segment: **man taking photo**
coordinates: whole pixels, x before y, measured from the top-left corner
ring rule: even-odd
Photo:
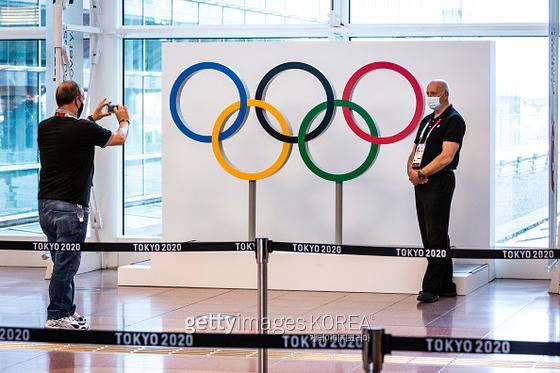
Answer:
[[[122,145],[126,141],[129,125],[129,115],[125,106],[116,106],[113,113],[103,110],[107,105],[107,99],[102,100],[88,119],[80,119],[85,103],[83,91],[75,81],[65,81],[56,88],[57,109],[54,116],[41,122],[38,128],[38,144],[41,165],[38,196],[40,225],[49,242],[60,242],[83,243],[86,237],[89,214],[89,201],[94,171],[95,146],[102,147]],[[81,251],[51,251],[51,257],[54,264],[49,287],[49,302],[46,328],[56,329],[87,330],[89,326],[85,318],[77,313],[74,301],[75,288],[74,279],[80,265]],[[113,132],[99,125],[95,122],[114,113],[119,125],[118,129]]]

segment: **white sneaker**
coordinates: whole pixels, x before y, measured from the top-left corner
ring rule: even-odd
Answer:
[[[70,316],[74,319],[74,320],[80,324],[85,325],[87,325],[87,319],[83,316],[77,313],[77,312],[73,314],[75,315]]]
[[[58,319],[51,319],[46,321],[45,328],[48,329],[56,329],[77,330],[88,330],[89,326],[86,324],[81,324],[77,322],[74,318],[70,316],[71,317],[66,317]]]

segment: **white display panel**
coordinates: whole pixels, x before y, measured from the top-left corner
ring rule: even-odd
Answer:
[[[446,79],[450,86],[452,103],[465,119],[467,127],[457,178],[457,186],[453,203],[450,233],[452,244],[465,248],[485,248],[489,246],[492,222],[491,199],[491,154],[493,127],[493,43],[480,41],[410,42],[387,42],[191,43],[163,44],[163,241],[242,241],[248,238],[248,183],[225,172],[215,159],[211,144],[197,142],[182,134],[172,120],[169,105],[171,87],[181,72],[193,64],[210,61],[226,65],[242,78],[252,99],[262,77],[272,68],[284,62],[299,61],[315,66],[329,79],[339,100],[350,76],[362,66],[375,61],[389,61],[403,66],[416,77],[423,89],[432,78]],[[401,142],[381,146],[375,163],[363,176],[344,183],[343,244],[420,246],[413,189],[406,175],[406,161],[412,146],[415,131]],[[304,165],[296,144],[283,169],[271,177],[257,182],[257,235],[279,241],[333,243],[335,227],[335,183],[318,178]],[[270,284],[272,288],[293,289],[395,292],[417,292],[427,262],[423,259],[308,255],[272,253],[270,259]],[[128,283],[169,286],[254,287],[256,274],[254,255],[235,253],[152,254],[151,268],[140,270],[137,279],[131,273],[127,274]],[[387,136],[402,131],[412,116],[415,105],[413,90],[405,79],[390,70],[378,70],[364,76],[356,87],[352,100],[362,106],[373,118],[381,135]],[[215,121],[223,109],[239,99],[233,82],[222,73],[206,70],[196,74],[187,82],[180,100],[181,109],[192,130],[210,135]],[[317,79],[303,71],[290,70],[279,74],[269,87],[266,99],[286,117],[293,131],[298,131],[302,119],[311,108],[325,100],[325,93]],[[336,116],[328,130],[308,144],[313,157],[323,169],[333,172],[347,172],[362,162],[370,145],[354,134],[344,120],[341,109],[337,109]],[[269,167],[279,154],[282,144],[264,131],[251,108],[245,126],[222,144],[232,164],[246,171],[254,171]]]

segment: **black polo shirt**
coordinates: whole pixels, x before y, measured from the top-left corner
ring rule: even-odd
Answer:
[[[104,147],[110,139],[112,132],[91,121],[69,117],[54,116],[41,122],[38,128],[38,143],[41,167],[40,173],[38,199],[53,199],[88,206],[94,171],[94,164],[95,146]]]
[[[434,118],[435,112],[434,112],[422,119],[414,143],[417,145],[425,142],[426,145],[420,168],[425,167],[442,152],[443,142],[447,141],[454,142],[459,144],[459,150],[457,151],[453,160],[444,170],[455,170],[459,162],[459,155],[462,145],[463,138],[466,130],[466,125],[464,120],[460,114],[450,105],[439,117]]]

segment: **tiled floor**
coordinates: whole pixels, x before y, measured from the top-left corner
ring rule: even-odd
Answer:
[[[301,332],[300,326],[307,332],[330,333],[358,332],[361,325],[382,325],[391,334],[403,336],[447,336],[560,342],[560,296],[548,294],[548,281],[497,280],[465,297],[443,299],[437,303],[418,305],[413,295],[319,292],[270,291],[269,312],[275,331]],[[80,312],[89,318],[93,329],[112,329],[146,331],[185,331],[186,323],[202,315],[224,313],[237,316],[229,322],[214,323],[215,331],[255,332],[256,292],[252,290],[169,288],[116,287],[116,271],[99,271],[78,275],[77,280],[77,303]],[[172,351],[155,349],[108,348],[96,353],[93,346],[57,345],[40,345],[0,343],[0,372],[250,372],[256,369],[255,351],[205,349]],[[387,356],[384,371],[419,372],[549,372],[560,370],[560,359],[540,356],[422,354],[403,351]],[[45,321],[48,282],[43,279],[43,270],[24,268],[0,268],[0,326],[42,327]],[[294,351],[271,351],[270,372],[361,372],[361,357],[358,352]]]

